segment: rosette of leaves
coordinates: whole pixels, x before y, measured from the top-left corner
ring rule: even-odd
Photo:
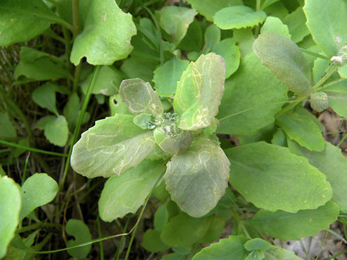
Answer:
[[[229,176],[229,161],[213,135],[212,131],[224,89],[224,81],[225,69],[223,57],[212,53],[201,55],[196,62],[191,62],[178,83],[172,111],[165,111],[158,95],[149,84],[140,79],[127,79],[122,82],[119,91],[122,102],[128,107],[129,113],[116,115],[96,122],[94,126],[81,135],[81,139],[74,145],[71,162],[75,171],[89,178],[101,176],[106,177],[111,177],[105,186],[99,202],[100,217],[106,221],[111,221],[130,212],[134,213],[144,202],[146,198],[164,173],[166,188],[175,202],[179,205],[182,210],[194,217],[200,217],[212,210],[225,192]],[[130,202],[129,193],[137,194]],[[202,129],[210,127],[206,132]],[[163,152],[157,154],[158,149]],[[167,162],[166,172],[164,166]]]

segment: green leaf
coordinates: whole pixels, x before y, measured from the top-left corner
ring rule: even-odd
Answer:
[[[208,229],[204,236],[203,236],[199,239],[199,243],[204,243],[202,244],[208,243],[212,243],[217,240],[218,240],[222,233],[225,227],[225,219],[221,217],[215,216],[213,216],[213,217],[210,224]]]
[[[0,163],[0,177],[3,176],[7,175],[6,174],[6,173],[3,169]]]
[[[221,239],[216,243],[214,243],[207,247],[203,249],[193,257],[193,260],[217,259],[226,259],[241,260],[245,258],[248,253],[244,248],[244,244],[246,243],[248,239],[242,235],[237,236],[229,236],[229,238]]]
[[[73,79],[69,71],[65,67],[64,61],[56,57],[40,51],[27,47],[23,46],[20,53],[21,59],[15,70],[14,75],[15,79],[19,80],[22,75],[29,79],[38,80],[46,80],[64,78]]]
[[[303,40],[305,36],[309,35],[310,33],[307,28],[305,22],[306,24],[306,18],[302,8],[300,7],[293,12],[289,14],[283,19],[283,23],[287,25],[291,36],[291,39],[296,43],[297,43]]]
[[[123,102],[127,105],[129,109],[133,114],[138,115],[142,113],[146,113],[159,116],[163,114],[163,109],[162,104],[157,93],[154,91],[149,83],[142,80],[142,79],[137,78],[135,79],[127,79],[122,81],[119,91],[121,97]]]
[[[347,189],[346,191],[347,183],[347,160],[342,154],[340,149],[331,144],[327,142],[325,146],[325,150],[322,152],[316,152],[310,151],[306,149],[292,141],[288,142],[288,146],[291,151],[297,155],[306,157],[309,161],[310,164],[314,166],[327,176],[327,179],[331,186],[333,190],[333,194],[332,201],[336,203],[340,206],[342,210],[347,210]]]
[[[14,236],[15,235],[15,231],[18,225],[19,221],[19,217],[21,205],[21,201],[20,188],[18,184],[17,184],[11,179],[6,176],[0,177],[0,203],[1,207],[0,212],[0,259],[6,255],[7,247]]]
[[[157,68],[154,72],[154,76],[153,81],[155,84],[155,88],[158,94],[165,97],[171,97],[176,91],[177,82],[179,81],[183,73],[187,68],[189,64],[188,60],[183,60],[174,58],[164,63],[165,64]]]
[[[219,11],[215,14],[213,18],[214,22],[220,29],[225,30],[234,29],[238,29],[257,26],[259,23],[263,23],[266,18],[266,13],[263,11],[259,11],[255,12],[251,7],[245,6],[240,5],[238,6],[233,6],[224,8]]]
[[[274,33],[282,35],[290,39],[291,37],[290,33],[289,32],[288,27],[284,24],[282,22],[279,18],[271,16],[267,16],[266,20],[261,29],[261,33],[263,34],[269,32],[274,32]]]
[[[79,245],[88,242],[92,241],[92,237],[88,227],[85,223],[80,220],[74,219],[69,219],[69,220],[66,224],[66,233],[76,238],[68,241],[66,245],[67,247],[71,247]],[[92,245],[90,244],[88,245],[83,246],[73,249],[67,249],[68,253],[76,259],[85,259],[89,253],[91,249]]]
[[[132,50],[130,42],[131,37],[136,34],[136,28],[132,20],[132,16],[129,14],[125,14],[117,5],[115,1],[111,0],[96,0],[91,2],[85,26],[81,34],[76,37],[73,46],[70,59],[73,64],[78,65],[83,57],[86,57],[88,63],[95,65],[110,65],[114,62],[126,58]]]
[[[215,53],[223,57],[225,62],[225,78],[229,78],[238,68],[240,63],[240,53],[239,48],[234,40],[230,38],[227,38],[216,44],[212,50]]]
[[[241,56],[243,58],[247,56],[248,54],[253,53],[253,48],[252,48],[254,40],[255,40],[253,33],[252,28],[248,28],[244,29],[234,29],[233,32],[233,38],[237,43],[238,46],[240,50]]]
[[[286,37],[272,32],[261,34],[255,41],[253,45],[254,51],[264,65],[268,67],[288,88],[289,90],[293,91],[295,95],[304,96],[310,94],[311,88],[311,72],[307,62],[304,56],[296,44]]]
[[[199,53],[200,55],[201,50],[203,47],[203,36],[202,27],[200,23],[197,19],[193,19],[195,20],[189,25],[188,30],[185,36],[179,44],[178,43],[177,49],[194,52],[194,51]]]
[[[317,151],[323,151],[325,147],[325,141],[322,135],[321,131],[317,125],[307,117],[296,113],[288,112],[276,118],[277,125],[281,127],[289,138],[299,143],[300,145],[305,147],[310,150]]]
[[[122,218],[129,213],[135,213],[144,203],[149,194],[153,190],[154,186],[165,171],[165,167],[163,161],[154,161],[144,160],[136,167],[129,170],[121,175],[114,175],[106,182],[99,201],[99,213],[102,220],[105,221],[110,222],[118,218]]]
[[[6,113],[0,112],[0,137],[1,139],[10,140],[15,140],[17,137],[16,129],[13,125],[11,121],[7,112]]]
[[[79,97],[77,93],[75,92],[73,92],[70,96],[68,101],[65,106],[63,110],[63,113],[65,117],[69,124],[70,125],[75,125],[77,121],[78,116],[80,112],[80,106],[81,106]],[[90,116],[89,112],[85,112],[84,117],[82,123],[83,124],[87,122],[89,120]]]
[[[230,182],[237,191],[248,201],[252,203],[256,206],[271,211],[282,210],[293,213],[303,209],[315,209],[324,204],[332,198],[332,190],[330,185],[326,180],[326,176],[309,164],[308,159],[292,154],[287,148],[269,144],[264,142],[259,142],[225,150],[226,153],[232,165],[230,175]]]
[[[44,205],[52,201],[55,197],[58,191],[58,186],[55,180],[46,174],[44,173],[36,173],[27,179],[24,183],[21,188],[22,204],[20,215],[20,222],[27,216],[36,208]]]
[[[161,252],[168,250],[170,247],[163,242],[160,237],[161,233],[160,231],[151,229],[147,229],[143,236],[143,240],[141,244],[143,248],[150,252],[158,252],[163,251]]]
[[[32,94],[32,98],[34,102],[40,106],[40,107],[45,108],[57,115],[59,114],[56,107],[56,97],[55,95],[56,91],[55,87],[58,86],[53,83],[49,82],[48,82],[43,85],[35,89]]]
[[[176,246],[177,247],[189,247],[199,240],[207,231],[212,218],[212,216],[208,217],[198,218],[194,218],[187,215],[182,213],[170,219],[169,223],[163,229],[161,234],[161,238],[164,243],[172,247]]]
[[[205,16],[208,21],[213,21],[213,17],[215,13],[225,7],[237,5],[241,5],[243,4],[242,0],[221,0],[217,1],[203,0],[188,0],[187,2],[202,15]]]
[[[327,90],[329,105],[336,113],[342,117],[347,118],[347,93],[328,92]]]
[[[182,39],[183,39],[187,32],[189,25],[193,22],[194,18],[197,13],[194,9],[184,7],[170,6],[165,6],[160,12],[156,12],[159,17],[158,21],[160,25],[168,34],[172,36],[173,43],[177,46]]]
[[[326,229],[328,229],[330,224],[337,220],[340,209],[334,202],[328,202],[327,204],[316,209],[312,210],[301,210],[294,214],[282,211],[270,212],[261,209],[253,218],[247,221],[259,231],[273,237],[283,240],[297,240],[307,236],[315,236],[317,232]]]
[[[169,218],[169,212],[167,206],[169,204],[165,203],[161,205],[160,205],[157,210],[154,217],[154,221],[153,223],[156,230],[161,231],[162,231],[167,222],[168,222]]]
[[[208,51],[213,49],[215,45],[219,43],[221,39],[221,31],[216,25],[212,24],[206,28],[204,36],[206,48],[207,52]]]
[[[68,138],[69,133],[68,124],[64,116],[60,115],[57,117],[55,117],[48,121],[45,126],[44,130],[44,134],[47,139],[53,144],[62,147],[66,145]]]
[[[259,60],[253,52],[241,60],[241,64],[239,69],[230,79],[226,81],[225,90],[220,108],[220,111],[217,117],[221,123],[217,129],[217,133],[232,134],[251,134],[275,121],[274,116],[281,108],[287,99],[287,88],[281,84],[269,70],[261,64]]]
[[[265,256],[265,260],[275,260],[279,259],[284,260],[304,260],[300,257],[296,256],[294,252],[293,251],[285,250],[285,249],[273,246],[271,249],[264,252]]]
[[[347,7],[346,2],[342,0],[338,0],[332,1],[327,2],[323,0],[306,0],[305,3],[304,10],[307,20],[307,26],[312,35],[313,39],[322,50],[330,57],[337,55],[339,51],[342,46],[347,40],[347,26],[346,28],[347,20]]]
[[[186,212],[191,216],[196,217],[200,217],[206,214],[214,208],[219,200],[224,195],[229,175],[229,162],[221,148],[212,140],[202,138],[195,140],[185,154],[173,156],[171,160],[167,165],[167,170],[164,177],[167,189],[171,195],[172,200],[176,202],[182,211]]]
[[[8,46],[15,43],[28,41],[42,33],[49,28],[50,24],[60,19],[40,0],[1,0],[0,11],[1,15],[0,20],[1,27],[0,34],[0,46]]]
[[[244,247],[247,251],[252,252],[250,251],[260,250],[264,251],[270,249],[272,247],[270,243],[267,241],[259,238],[255,238],[255,239],[250,240],[245,243]]]
[[[206,55],[201,55],[196,62],[191,62],[188,67],[183,73],[181,79],[178,83],[174,103],[175,112],[180,116],[179,128],[186,130],[197,130],[209,126],[217,113],[223,93],[225,72],[224,61],[222,57],[213,53],[210,53]]]
[[[134,116],[122,114],[116,114],[116,115],[96,122],[94,126],[82,134],[81,138],[74,146],[71,159],[71,165],[75,171],[89,178],[99,177],[97,176],[109,177],[115,174],[119,175],[130,168],[139,164],[154,149],[155,145],[151,131],[146,131],[136,126],[133,122]]]
[[[128,77],[129,78],[140,78],[147,82],[151,81],[153,77],[153,72],[159,64],[161,62],[157,61],[149,60],[133,56],[129,57],[131,58],[126,59],[123,63],[121,67],[121,71],[125,73]]]

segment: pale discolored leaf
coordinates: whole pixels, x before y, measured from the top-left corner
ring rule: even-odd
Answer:
[[[254,51],[264,65],[268,67],[283,83],[285,85],[298,96],[304,96],[310,94],[311,88],[311,72],[307,62],[302,52],[296,44],[286,37],[269,31],[268,33],[262,34],[257,38],[253,44]]]
[[[53,144],[61,147],[65,145],[68,139],[69,130],[68,127],[68,122],[67,122],[65,117],[61,115],[57,116],[59,117],[55,117],[49,120],[45,125],[44,130],[44,134],[47,139]]]
[[[249,135],[270,124],[275,120],[274,116],[281,108],[287,99],[287,88],[281,84],[269,70],[264,66],[260,62],[253,52],[241,60],[241,65],[237,72],[232,75],[230,79],[226,81],[225,90],[219,110],[220,111],[217,117],[220,123],[217,129],[217,133],[232,134],[244,134]]]
[[[248,239],[242,235],[237,236],[228,236],[230,237],[219,240],[219,242],[211,244],[211,245],[203,249],[193,257],[193,260],[217,259],[245,259],[248,253],[244,247],[244,245]]]
[[[172,200],[176,202],[180,207],[182,211],[186,212],[191,216],[196,217],[200,217],[206,214],[214,208],[219,200],[224,195],[229,175],[229,162],[222,149],[214,141],[207,139],[197,139],[190,147],[187,152],[181,155],[175,155],[167,165],[167,170],[164,177],[167,189],[171,195]]]
[[[292,154],[288,148],[273,145],[263,142],[258,142],[224,150],[232,165],[230,175],[230,183],[246,200],[252,203],[259,208],[265,209],[269,211],[283,210],[288,212],[295,213],[300,210],[307,209],[315,209],[323,205],[332,198],[332,189],[324,174],[310,164],[306,158]]]
[[[27,216],[36,208],[46,204],[52,201],[55,197],[58,191],[58,185],[56,181],[45,173],[36,173],[30,177],[26,180],[21,188],[22,204],[20,215],[20,222]]]
[[[0,220],[0,258],[4,257],[7,251],[7,247],[11,241],[15,234],[15,231],[19,223],[19,217],[21,206],[21,201],[20,186],[11,179],[6,176],[1,177],[0,175]]]
[[[130,14],[125,14],[117,5],[115,1],[111,0],[96,0],[91,2],[85,26],[81,34],[78,35],[75,40],[73,46],[70,59],[73,64],[78,65],[83,57],[86,57],[89,64],[98,65],[110,65],[114,62],[126,58],[132,50],[130,42],[131,37],[136,34],[136,28],[133,22]]]
[[[75,171],[89,178],[99,177],[97,176],[109,177],[115,174],[121,174],[130,168],[137,165],[154,149],[155,145],[153,138],[153,133],[150,131],[143,130],[133,123],[134,115],[116,114],[115,116],[100,120],[91,128],[82,134],[81,138],[74,146],[71,159],[71,165]]]
[[[307,236],[315,236],[317,232],[326,229],[328,229],[330,224],[337,220],[340,209],[334,202],[328,202],[327,204],[322,206],[317,209],[305,210],[298,211],[297,213],[290,213],[282,211],[270,212],[263,210],[258,211],[252,219],[248,220],[252,225],[254,227],[261,232],[273,237],[283,240],[297,240]]]
[[[218,112],[218,109],[224,90],[225,68],[224,61],[222,57],[213,53],[210,53],[206,55],[201,55],[196,62],[191,62],[188,67],[183,73],[181,79],[178,83],[174,103],[175,112],[181,117],[178,125],[181,129],[188,130],[197,130],[209,126]]]
[[[110,222],[118,218],[122,218],[129,213],[135,213],[144,203],[147,197],[154,187],[154,186],[165,171],[165,166],[163,161],[157,161],[143,160],[138,166],[131,169],[119,176],[115,175],[108,179],[101,194],[99,202],[99,213],[102,220],[105,221]]]
[[[127,105],[129,109],[133,114],[138,115],[142,113],[148,113],[154,115],[160,116],[164,112],[163,109],[162,104],[157,93],[153,90],[151,86],[148,82],[145,82],[141,79],[137,78],[135,79],[127,79],[122,81],[119,91],[121,97],[123,102]]]
[[[233,6],[224,8],[219,11],[214,15],[213,20],[214,22],[221,30],[238,29],[250,27],[253,27],[265,21],[266,17],[266,13],[263,11],[259,11],[255,12],[251,7],[239,5],[237,6]]]
[[[296,142],[310,150],[317,151],[323,151],[325,147],[325,142],[323,137],[321,131],[317,125],[307,117],[303,115],[296,113],[288,112],[276,118],[277,125],[281,127],[289,138],[296,141]]]
[[[178,133],[171,135],[167,132],[165,125],[164,127],[160,127],[155,129],[154,132],[154,138],[156,142],[159,146],[165,153],[172,154],[181,154],[185,152],[189,147],[192,141],[193,137],[191,132],[182,130]]]
[[[83,222],[81,220],[75,219],[69,219],[69,220],[66,224],[66,233],[75,238],[76,239],[70,239],[67,243],[67,247],[71,247],[83,244],[84,243],[89,242],[92,240],[92,236],[87,225]],[[90,245],[81,246],[77,248],[71,249],[67,249],[68,253],[76,259],[85,259],[85,258],[89,253],[92,247],[91,243]]]
[[[198,13],[193,9],[184,7],[170,6],[165,6],[161,11],[156,14],[160,17],[158,20],[160,25],[168,34],[172,36],[173,42],[176,46],[179,44],[186,34],[189,26],[193,22],[195,15]]]

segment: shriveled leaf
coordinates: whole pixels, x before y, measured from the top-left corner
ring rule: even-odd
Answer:
[[[274,32],[274,33],[282,35],[290,39],[291,37],[288,28],[285,24],[282,23],[281,19],[272,16],[268,16],[266,19],[266,20],[261,29],[261,33]]]
[[[213,53],[210,53],[206,55],[201,55],[196,62],[191,62],[188,67],[183,73],[181,79],[178,83],[174,103],[175,112],[180,116],[180,121],[178,125],[181,129],[188,130],[197,130],[209,126],[218,112],[218,108],[224,91],[224,84],[225,70],[224,61],[222,57]]]
[[[239,48],[234,40],[230,38],[227,38],[216,44],[212,50],[215,53],[223,57],[225,62],[225,78],[229,78],[238,68],[240,63],[240,53]]]
[[[304,96],[309,94],[311,90],[311,75],[310,68],[304,56],[299,48],[296,44],[286,37],[269,31],[268,33],[262,34],[257,38],[253,44],[254,51],[264,65],[268,67],[289,89],[299,96]]]
[[[161,233],[160,231],[151,229],[149,229],[144,233],[143,238],[143,240],[141,244],[143,248],[150,252],[156,252],[165,251],[169,249],[170,247],[163,242],[160,237]]]
[[[20,222],[27,216],[36,208],[44,205],[52,201],[55,197],[58,191],[58,186],[55,180],[46,174],[44,173],[36,173],[30,177],[26,180],[21,188],[22,204],[20,215]]]
[[[214,141],[207,139],[197,139],[191,146],[185,154],[173,156],[171,160],[167,165],[167,170],[164,177],[167,189],[171,195],[172,200],[176,202],[180,207],[182,211],[186,212],[191,216],[196,217],[200,217],[206,214],[214,208],[219,200],[224,195],[229,175],[229,162],[222,149]]]
[[[72,239],[67,242],[67,247],[71,247],[79,245],[88,242],[92,241],[92,237],[88,227],[85,223],[80,220],[74,219],[69,219],[69,220],[66,224],[66,233],[75,238],[76,239]],[[77,259],[84,259],[89,253],[91,249],[92,245],[90,244],[88,245],[83,246],[76,248],[67,250],[70,255]]]
[[[252,203],[256,206],[271,211],[282,210],[293,213],[305,209],[315,209],[324,204],[332,198],[332,189],[330,185],[326,180],[326,176],[316,168],[310,165],[307,159],[293,154],[287,148],[269,144],[264,142],[259,142],[225,150],[226,153],[232,165],[230,175],[230,184],[248,201]]]
[[[303,40],[305,36],[309,35],[310,33],[306,26],[306,18],[302,8],[300,7],[293,12],[287,15],[283,20],[284,24],[286,24],[288,27],[291,38],[295,43],[297,43]]]
[[[213,17],[216,12],[226,7],[237,5],[241,5],[243,4],[242,0],[221,0],[217,1],[203,0],[188,0],[189,4],[195,9],[202,15],[205,16],[208,21],[213,21]]]
[[[122,100],[128,107],[131,112],[136,115],[143,113],[148,113],[154,115],[160,116],[163,112],[163,108],[161,102],[157,93],[153,90],[151,86],[148,82],[145,82],[141,79],[137,78],[135,79],[127,79],[122,81],[119,91],[120,97],[121,95]]]
[[[233,6],[224,8],[217,12],[213,17],[214,24],[216,24],[221,30],[238,29],[250,27],[253,27],[265,21],[266,17],[266,13],[263,11],[259,11],[255,12],[251,7],[239,5],[237,6]]]
[[[307,0],[303,9],[307,19],[307,26],[312,35],[314,40],[321,49],[330,57],[337,55],[339,51],[342,46],[347,40],[347,26],[346,28],[347,20],[347,6],[345,0],[339,0],[331,1],[327,2],[323,0]]]
[[[115,174],[119,175],[132,167],[137,165],[154,149],[155,145],[151,131],[143,130],[133,123],[134,115],[116,114],[115,116],[100,120],[91,128],[82,134],[81,138],[74,146],[71,159],[71,165],[75,171],[89,178],[99,177],[97,176],[109,177]]]
[[[306,149],[292,141],[287,143],[292,152],[298,155],[306,157],[309,161],[310,164],[314,166],[327,176],[327,180],[328,180],[333,190],[333,194],[332,201],[336,203],[340,206],[342,210],[347,210],[347,160],[341,152],[341,150],[328,142],[326,143],[324,151],[320,152],[316,152],[310,151]]]
[[[17,134],[16,129],[13,125],[11,121],[7,112],[6,113],[0,112],[0,137],[1,139],[10,140],[14,140],[17,138]]]
[[[187,215],[182,213],[170,219],[169,223],[163,229],[161,234],[161,238],[164,243],[173,247],[189,247],[199,240],[207,231],[209,226],[212,219],[212,216],[200,218],[194,218]]]
[[[0,258],[4,257],[7,251],[7,247],[11,241],[15,234],[15,231],[19,223],[19,217],[21,206],[21,201],[20,186],[11,179],[6,176],[1,177],[0,175],[0,220]]]
[[[157,161],[143,160],[138,166],[131,169],[120,175],[114,175],[106,182],[99,201],[99,213],[102,220],[105,221],[110,222],[118,218],[122,218],[129,213],[135,213],[144,203],[147,197],[154,187],[154,186],[158,180],[165,171],[165,167],[163,161]]]
[[[295,213],[291,213],[282,211],[270,212],[261,209],[253,218],[247,221],[252,224],[257,230],[270,236],[283,240],[297,240],[307,236],[315,236],[317,232],[326,229],[328,229],[330,224],[337,220],[340,209],[334,202],[328,202],[327,204],[322,206],[317,209],[307,210],[302,210]]]
[[[317,151],[323,151],[325,147],[325,142],[321,132],[318,126],[306,116],[296,113],[288,112],[276,118],[276,123],[281,127],[289,138],[296,141],[302,146],[310,150]]]
[[[56,57],[40,51],[27,47],[23,46],[20,53],[21,59],[15,70],[14,75],[15,79],[19,79],[24,76],[25,77],[32,80],[48,80],[53,79],[66,78],[73,79],[69,71],[65,68],[65,64],[63,60]]]
[[[274,116],[281,108],[287,99],[287,88],[281,84],[269,70],[261,64],[258,58],[252,53],[244,58],[241,62],[240,68],[230,79],[226,81],[225,90],[220,108],[220,111],[217,117],[220,123],[217,129],[217,133],[232,134],[251,134],[275,121]]]
[[[0,11],[1,15],[0,20],[1,27],[0,32],[0,46],[7,46],[15,43],[28,41],[48,29],[51,23],[57,22],[60,18],[55,15],[41,0],[1,0]]]
[[[187,32],[189,25],[193,22],[194,18],[197,13],[194,9],[184,7],[170,6],[165,6],[161,11],[157,13],[160,26],[170,35],[172,36],[173,42],[176,46],[183,39]]]
[[[230,236],[227,238],[219,240],[219,242],[211,244],[211,245],[203,249],[193,257],[193,260],[217,259],[244,259],[248,253],[244,247],[244,245],[248,239],[242,235],[237,236]]]
[[[110,65],[114,62],[126,58],[132,50],[130,42],[131,37],[136,34],[136,28],[133,22],[130,14],[125,14],[117,5],[115,1],[111,0],[96,0],[91,2],[84,29],[81,34],[76,37],[72,50],[70,59],[73,64],[78,65],[83,57],[86,57],[88,63],[95,65]]]
[[[46,123],[44,129],[44,134],[47,139],[53,144],[59,146],[65,146],[66,143],[68,139],[69,130],[68,127],[68,122],[67,122],[65,117],[61,115],[53,118]]]
[[[165,63],[164,65],[157,68],[154,72],[154,76],[153,81],[155,84],[155,88],[157,92],[160,96],[171,97],[176,91],[177,82],[179,81],[181,77],[183,72],[185,71],[189,64],[190,63],[186,60],[182,60],[175,58],[173,58]]]

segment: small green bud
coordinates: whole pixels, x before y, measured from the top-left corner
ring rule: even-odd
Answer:
[[[321,112],[329,107],[328,95],[324,92],[315,92],[317,93],[313,93],[310,97],[310,105],[312,109],[318,112]]]
[[[150,129],[154,129],[155,127],[156,126],[152,123],[153,119],[153,116],[151,114],[143,113],[141,114],[136,116],[133,120],[134,124],[141,128],[142,129],[146,130]]]
[[[181,130],[178,134],[176,131],[176,133],[172,131],[173,129],[168,126],[164,127],[156,128],[154,131],[154,138],[156,142],[159,146],[165,153],[172,154],[181,154],[185,152],[190,147],[192,140],[192,135],[190,131],[185,131]]]

